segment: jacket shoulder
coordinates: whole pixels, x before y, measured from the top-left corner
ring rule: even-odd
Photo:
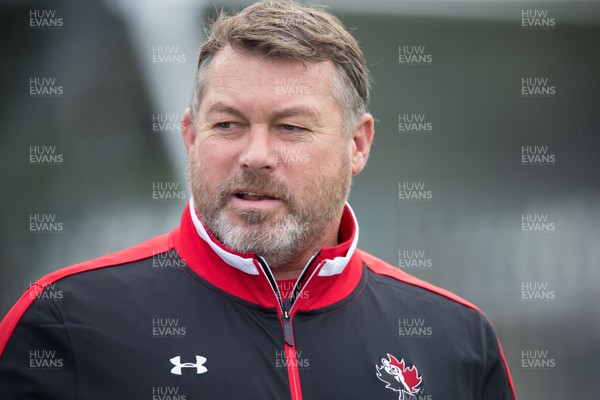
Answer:
[[[471,316],[477,315],[476,321],[484,325],[474,325],[484,329],[479,329],[485,343],[485,356],[488,361],[487,383],[485,398],[495,398],[516,399],[515,390],[507,363],[501,345],[487,316],[475,305],[447,290],[415,277],[366,252],[356,249],[368,269],[378,276],[390,278],[400,284],[411,286],[452,302],[460,307],[464,306]]]
[[[455,294],[450,291],[427,282],[407,273],[399,268],[395,267],[384,261],[364,251],[357,249],[368,269],[378,275],[390,277],[396,280],[425,290],[441,296],[475,310],[483,314],[481,310],[475,305]]]
[[[103,268],[126,264],[141,260],[169,250],[173,247],[170,234],[164,234],[128,248],[106,255],[57,270],[46,275],[29,285],[29,287],[17,302],[9,311],[0,323],[0,355],[2,355],[3,351],[15,328],[25,313],[42,292],[49,286],[60,280],[73,275]]]

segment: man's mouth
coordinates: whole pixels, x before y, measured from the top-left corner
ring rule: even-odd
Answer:
[[[274,194],[244,189],[238,191],[234,191],[230,198],[234,209],[250,211],[271,211],[281,207],[284,203],[283,199],[274,196]]]
[[[271,196],[267,194],[260,193],[249,191],[239,191],[241,192],[236,192],[234,195],[238,198],[249,201],[274,200],[279,200],[278,198]]]

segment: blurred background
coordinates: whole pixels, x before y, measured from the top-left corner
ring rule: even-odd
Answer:
[[[360,222],[360,247],[421,278],[448,289],[481,307],[491,319],[504,347],[519,399],[597,398],[600,393],[600,177],[600,4],[596,2],[391,1],[379,0],[360,2],[325,0],[321,2],[340,18],[360,42],[374,79],[370,109],[376,120],[376,139],[368,167],[355,180],[350,201]],[[1,170],[0,315],[4,315],[30,284],[48,272],[133,245],[176,227],[188,197],[184,174],[185,154],[178,127],[181,114],[189,101],[199,47],[204,40],[206,23],[220,8],[242,8],[248,1],[130,0],[26,1],[5,1],[0,5],[1,55],[0,162]]]

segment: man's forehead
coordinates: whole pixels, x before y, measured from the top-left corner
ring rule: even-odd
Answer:
[[[313,86],[313,91],[317,89],[329,90],[335,69],[332,61],[312,62],[302,62],[295,60],[269,58],[263,55],[237,51],[228,45],[216,53],[210,65],[208,77],[208,85],[216,83],[225,83],[232,80],[244,80],[263,85],[282,85],[301,84]]]

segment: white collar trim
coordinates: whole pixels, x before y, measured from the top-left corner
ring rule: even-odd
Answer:
[[[339,274],[343,271],[353,255],[358,243],[359,229],[358,223],[354,213],[350,206],[346,201],[346,206],[349,210],[355,227],[354,237],[351,245],[344,257],[335,257],[333,260],[329,259],[325,260],[324,265],[320,269],[318,276],[330,276]]]

